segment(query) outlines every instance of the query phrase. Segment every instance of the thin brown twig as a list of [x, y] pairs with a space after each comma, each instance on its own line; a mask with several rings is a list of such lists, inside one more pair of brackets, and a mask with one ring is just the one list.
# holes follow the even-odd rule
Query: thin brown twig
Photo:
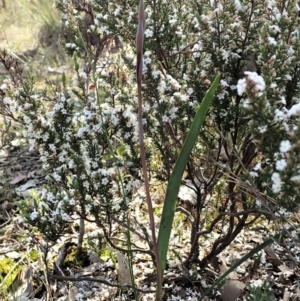
[[[113, 238], [111, 239], [104, 225], [98, 220], [97, 221], [97, 225], [100, 226], [103, 231], [105, 238], [110, 245], [115, 249], [119, 251], [125, 253], [129, 251], [127, 250], [122, 248], [113, 243], [112, 240]], [[151, 256], [152, 256], [152, 254], [151, 250], [145, 250], [138, 248], [140, 249], [131, 249], [131, 251], [132, 253], [137, 252], [148, 254]]]
[[191, 47], [198, 43], [201, 39], [200, 38], [195, 41], [191, 43], [190, 43], [184, 47], [180, 50], [170, 55], [173, 56], [180, 54], [184, 54], [189, 53], [199, 52], [197, 51], [191, 51]]

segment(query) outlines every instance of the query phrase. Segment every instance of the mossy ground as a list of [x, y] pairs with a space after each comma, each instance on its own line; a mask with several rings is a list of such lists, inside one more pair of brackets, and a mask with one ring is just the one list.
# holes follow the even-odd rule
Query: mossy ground
[[9, 288], [19, 273], [22, 269], [23, 266], [17, 262], [16, 262], [11, 258], [5, 258], [1, 260], [0, 261], [0, 285], [1, 283], [0, 290], [0, 297], [6, 295]]

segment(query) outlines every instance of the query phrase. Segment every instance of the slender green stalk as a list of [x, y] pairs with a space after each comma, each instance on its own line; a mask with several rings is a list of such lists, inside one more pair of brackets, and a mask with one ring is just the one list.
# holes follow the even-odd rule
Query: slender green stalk
[[145, 27], [145, 18], [144, 1], [140, 0], [139, 6], [139, 10], [138, 14], [139, 20], [136, 37], [136, 47], [137, 61], [136, 68], [137, 78], [138, 100], [138, 118], [139, 136], [139, 140], [141, 156], [143, 170], [143, 174], [145, 185], [146, 197], [148, 208], [149, 220], [151, 233], [156, 260], [157, 276], [157, 292], [156, 299], [157, 301], [161, 299], [162, 278], [161, 269], [161, 265], [157, 243], [155, 231], [155, 227], [153, 210], [150, 192], [148, 175], [144, 144], [144, 136], [142, 118], [143, 109], [142, 106], [142, 81], [143, 59], [143, 47]]
[[158, 247], [161, 264], [161, 276], [163, 277], [166, 264], [166, 260], [168, 248], [176, 206], [178, 193], [181, 183], [182, 176], [194, 145], [196, 141], [210, 105], [220, 80], [220, 74], [215, 78], [213, 83], [204, 98], [198, 110], [197, 111], [178, 158], [175, 164], [174, 169], [169, 180], [164, 204], [158, 238]]

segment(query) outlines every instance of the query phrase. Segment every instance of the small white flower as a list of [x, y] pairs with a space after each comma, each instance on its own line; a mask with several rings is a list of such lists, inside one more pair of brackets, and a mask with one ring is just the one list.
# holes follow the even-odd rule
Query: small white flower
[[103, 185], [107, 185], [109, 182], [108, 177], [107, 179], [106, 177], [102, 179], [101, 184]]
[[290, 57], [291, 56], [295, 53], [295, 51], [292, 46], [290, 46], [287, 53]]
[[275, 113], [275, 121], [281, 121], [285, 119], [286, 119], [286, 112], [284, 112], [278, 109], [276, 109], [274, 113]]
[[187, 92], [190, 96], [194, 91], [193, 88], [188, 88], [187, 91]]
[[177, 21], [177, 19], [173, 18], [168, 20], [170, 21], [169, 22], [172, 27]]
[[298, 175], [291, 177], [291, 179], [290, 180], [294, 182], [299, 183], [300, 181], [300, 175]]
[[287, 165], [287, 163], [285, 159], [281, 159], [280, 161], [279, 159], [276, 163], [276, 169], [279, 171], [281, 171], [285, 169]]
[[119, 15], [120, 11], [120, 10], [119, 6], [114, 12], [115, 17], [116, 16]]
[[162, 117], [162, 121], [165, 122], [169, 122], [170, 120], [168, 116], [167, 115], [163, 115]]
[[170, 75], [168, 75], [166, 76], [170, 84], [174, 89], [178, 90], [182, 87], [181, 86], [176, 79], [175, 79]]
[[30, 218], [32, 221], [36, 219], [38, 217], [38, 213], [34, 208], [34, 211], [30, 214]]
[[145, 66], [146, 65], [147, 65], [151, 63], [152, 62], [151, 58], [147, 57], [144, 59]]
[[74, 160], [72, 159], [70, 159], [68, 163], [68, 167], [71, 169], [74, 168], [75, 164]]
[[146, 38], [151, 37], [153, 36], [153, 31], [149, 29], [146, 29], [144, 33], [145, 37], [148, 37]]
[[223, 10], [223, 6], [220, 2], [217, 6], [217, 7], [214, 11], [215, 14], [221, 14]]
[[47, 162], [47, 157], [45, 156], [41, 156], [40, 159], [42, 162]]
[[228, 87], [229, 86], [227, 82], [224, 80], [220, 80], [220, 85], [223, 87]]
[[287, 152], [291, 149], [291, 145], [290, 141], [286, 140], [282, 140], [284, 141], [281, 141], [280, 145], [280, 149], [279, 147], [281, 153], [283, 153]]
[[68, 221], [69, 217], [69, 215], [67, 213], [63, 212], [61, 213], [61, 217], [64, 221]]
[[87, 190], [90, 186], [90, 185], [88, 181], [84, 181], [83, 184], [83, 188], [84, 186]]
[[106, 32], [108, 28], [106, 27], [108, 26], [101, 26], [100, 29], [101, 32], [104, 33]]
[[272, 185], [272, 189], [274, 193], [279, 193], [281, 189], [282, 183], [279, 173], [275, 172], [272, 175], [271, 179], [273, 183]]
[[268, 37], [268, 41], [270, 45], [276, 45], [277, 43], [277, 42], [274, 37]]
[[271, 25], [270, 28], [271, 29], [276, 33], [280, 33], [281, 31], [281, 29], [276, 25]]
[[61, 181], [61, 176], [55, 172], [54, 172], [52, 176], [53, 176], [54, 180], [58, 182]]
[[248, 174], [253, 178], [254, 178], [258, 177], [258, 173], [253, 171], [252, 171]]
[[56, 148], [54, 144], [50, 144], [49, 146], [50, 150], [54, 153], [56, 152]]
[[120, 206], [119, 204], [115, 204], [114, 206], [113, 204], [113, 208], [115, 211], [119, 211], [121, 207]]
[[286, 74], [285, 77], [288, 81], [292, 80], [292, 78], [290, 74]]
[[284, 96], [281, 96], [281, 103], [285, 105], [286, 105], [286, 100]]
[[70, 200], [68, 201], [70, 205], [74, 206], [76, 203], [74, 199], [75, 198], [70, 198], [72, 199], [68, 199]]
[[52, 192], [48, 192], [46, 196], [47, 200], [47, 201], [52, 202], [53, 202], [55, 198], [54, 197], [53, 193]]
[[243, 73], [247, 76], [247, 80], [255, 84], [255, 90], [258, 91], [263, 91], [265, 88], [265, 82], [262, 76], [259, 75], [255, 72], [246, 71]]
[[239, 0], [235, 0], [234, 3], [235, 9], [238, 11], [242, 10], [242, 8], [241, 4]]
[[8, 104], [8, 105], [12, 103], [12, 99], [9, 97], [4, 97], [3, 102], [4, 104]]
[[161, 71], [157, 70], [159, 71], [154, 70], [153, 72], [152, 70], [152, 75], [155, 80], [157, 78], [161, 75]]
[[289, 109], [288, 113], [288, 116], [299, 115], [300, 113], [300, 103], [294, 105]]
[[256, 164], [253, 169], [256, 171], [257, 171], [261, 169], [261, 162], [260, 162]]
[[242, 96], [241, 95], [245, 92], [247, 86], [246, 81], [246, 79], [244, 78], [242, 79], [240, 79], [237, 84], [237, 89], [238, 95]]
[[31, 123], [31, 118], [25, 115], [23, 118], [24, 122], [27, 124]]
[[163, 93], [166, 89], [167, 85], [166, 85], [165, 81], [161, 81], [158, 86], [157, 89], [159, 92]]
[[256, 199], [255, 203], [257, 207], [261, 207], [261, 205], [262, 205], [260, 200]]
[[183, 79], [185, 80], [189, 80], [189, 76], [185, 73], [184, 72]]
[[258, 129], [261, 134], [265, 133], [267, 131], [268, 127], [269, 126], [265, 125], [263, 126], [259, 126]]
[[251, 281], [251, 286], [257, 287], [261, 287], [263, 285], [263, 281], [260, 279], [255, 280]]

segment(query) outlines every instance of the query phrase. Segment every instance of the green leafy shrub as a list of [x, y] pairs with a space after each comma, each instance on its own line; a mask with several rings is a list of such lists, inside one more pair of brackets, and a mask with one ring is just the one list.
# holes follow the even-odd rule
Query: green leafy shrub
[[[292, 211], [299, 205], [299, 149], [299, 119], [299, 6], [297, 1], [220, 1], [161, 1], [148, 1], [145, 7], [146, 15], [143, 74], [143, 119], [148, 166], [151, 176], [162, 182], [169, 181], [195, 114], [216, 74], [221, 73], [222, 79], [187, 165], [184, 185], [193, 192], [194, 200], [190, 210], [184, 211], [190, 221], [190, 247], [183, 264], [189, 269], [195, 262], [203, 269], [217, 255], [230, 245], [241, 231], [262, 216], [273, 217], [282, 208]], [[20, 117], [24, 125], [24, 134], [32, 147], [38, 147], [49, 182], [33, 212], [29, 205], [27, 212], [29, 221], [43, 231], [49, 240], [56, 240], [64, 232], [70, 220], [80, 218], [94, 222], [105, 231], [118, 215], [123, 222], [132, 196], [132, 188], [138, 186], [142, 179], [140, 174], [141, 160], [138, 141], [135, 40], [138, 1], [58, 1], [55, 6], [61, 11], [66, 50], [74, 59], [75, 73], [70, 87], [64, 75], [61, 83], [49, 82], [46, 91], [36, 91], [31, 80], [14, 78], [1, 87], [4, 103]], [[206, 255], [200, 254], [201, 243], [206, 238], [214, 240]], [[2, 54], [2, 61], [10, 60]]]

